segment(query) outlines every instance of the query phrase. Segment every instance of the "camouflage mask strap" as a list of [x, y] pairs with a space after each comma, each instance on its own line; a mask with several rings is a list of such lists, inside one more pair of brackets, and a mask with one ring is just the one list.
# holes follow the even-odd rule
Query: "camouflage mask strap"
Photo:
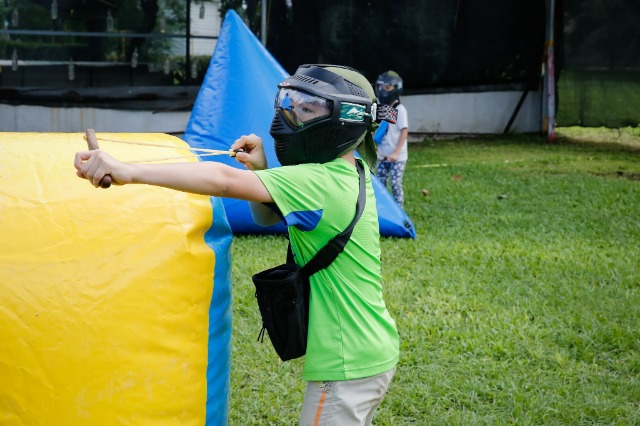
[[392, 106], [381, 104], [377, 104], [375, 116], [375, 121], [379, 122], [381, 121], [385, 121], [396, 124], [398, 114], [398, 110]]

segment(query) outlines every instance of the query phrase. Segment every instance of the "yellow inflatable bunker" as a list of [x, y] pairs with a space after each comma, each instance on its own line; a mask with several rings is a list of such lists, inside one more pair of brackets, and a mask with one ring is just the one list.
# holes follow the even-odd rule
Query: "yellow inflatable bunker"
[[[212, 301], [214, 286], [228, 287], [231, 234], [222, 205], [218, 199], [143, 185], [113, 186], [108, 189], [97, 189], [75, 175], [74, 152], [88, 149], [82, 133], [0, 133], [0, 425], [50, 424], [63, 425], [199, 425], [226, 424], [228, 357], [225, 353], [231, 324], [222, 325], [211, 315], [217, 308], [229, 320], [228, 298], [215, 307]], [[186, 142], [165, 134], [98, 134], [103, 138], [174, 146], [170, 148], [100, 142], [101, 147], [123, 161], [143, 161], [159, 157], [183, 157], [189, 154]], [[199, 161], [194, 157], [172, 161]], [[216, 343], [216, 333], [224, 336]]]

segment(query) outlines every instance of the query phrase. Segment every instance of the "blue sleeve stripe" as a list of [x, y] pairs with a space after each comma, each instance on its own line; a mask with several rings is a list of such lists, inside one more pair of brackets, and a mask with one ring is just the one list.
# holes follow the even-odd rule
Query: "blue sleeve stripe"
[[294, 226], [302, 231], [310, 231], [314, 229], [318, 224], [322, 216], [323, 210], [319, 209], [320, 210], [308, 211], [302, 211], [292, 212], [286, 215], [284, 219], [287, 226]]

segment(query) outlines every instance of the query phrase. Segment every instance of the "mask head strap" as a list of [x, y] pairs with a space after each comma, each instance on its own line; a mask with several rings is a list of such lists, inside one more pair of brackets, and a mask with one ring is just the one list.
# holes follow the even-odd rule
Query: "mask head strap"
[[372, 106], [372, 116], [374, 117], [374, 121], [378, 122], [382, 121], [386, 121], [395, 124], [397, 120], [398, 113], [397, 109], [389, 105], [379, 104], [373, 104], [376, 105], [375, 112]]

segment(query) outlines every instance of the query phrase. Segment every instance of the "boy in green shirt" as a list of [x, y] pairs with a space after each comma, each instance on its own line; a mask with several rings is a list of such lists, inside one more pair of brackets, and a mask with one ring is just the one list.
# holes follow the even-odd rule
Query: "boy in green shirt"
[[[288, 228], [295, 262], [302, 267], [330, 239], [342, 231], [353, 219], [359, 188], [356, 161], [365, 161], [371, 170], [376, 162], [375, 145], [370, 134], [377, 116], [374, 92], [365, 77], [351, 68], [329, 65], [302, 65], [295, 74], [280, 83], [270, 133], [274, 137], [276, 154], [283, 167], [268, 169], [261, 138], [254, 135], [242, 136], [231, 145], [231, 150], [245, 150], [235, 156], [248, 170], [237, 169], [220, 163], [209, 162], [145, 165], [119, 162], [100, 150], [78, 152], [75, 159], [78, 176], [89, 180], [97, 187], [104, 176], [110, 174], [115, 184], [143, 183], [194, 193], [248, 200], [255, 221], [266, 226], [283, 219]], [[300, 425], [370, 425], [375, 410], [385, 395], [399, 359], [398, 333], [382, 297], [380, 262], [379, 227], [373, 188], [367, 172], [365, 209], [342, 253], [329, 266], [309, 277], [311, 287], [307, 349], [303, 377], [308, 383], [300, 418]], [[363, 159], [356, 159], [354, 151], [357, 147]]]

